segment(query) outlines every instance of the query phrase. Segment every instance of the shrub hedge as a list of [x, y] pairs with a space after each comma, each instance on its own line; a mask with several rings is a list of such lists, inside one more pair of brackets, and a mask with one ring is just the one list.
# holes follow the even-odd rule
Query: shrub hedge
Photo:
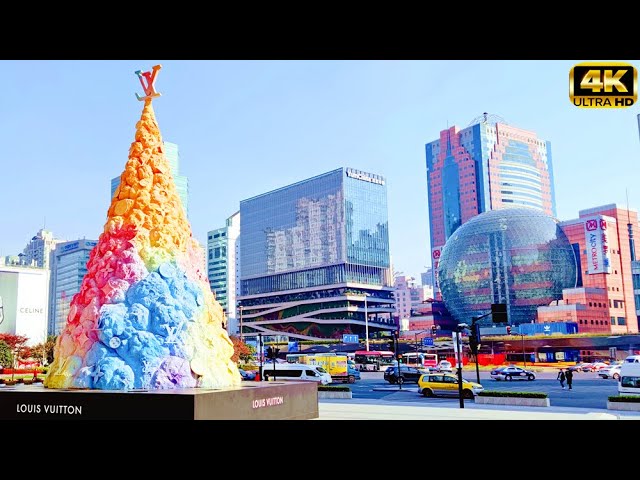
[[611, 396], [607, 398], [611, 402], [619, 402], [636, 403], [640, 403], [640, 395], [621, 395], [617, 396]]
[[477, 396], [498, 397], [508, 397], [531, 398], [546, 398], [549, 396], [545, 393], [539, 392], [522, 392], [502, 391], [498, 391], [484, 390], [486, 391], [479, 392]]
[[351, 391], [350, 387], [343, 385], [318, 385], [318, 391]]

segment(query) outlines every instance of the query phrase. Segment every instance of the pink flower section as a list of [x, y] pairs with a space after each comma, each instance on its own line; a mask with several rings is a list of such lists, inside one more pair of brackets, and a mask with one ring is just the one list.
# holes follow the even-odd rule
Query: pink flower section
[[97, 330], [97, 325], [100, 309], [104, 304], [111, 304], [124, 302], [126, 293], [130, 286], [146, 277], [149, 273], [138, 253], [134, 241], [135, 233], [133, 229], [126, 227], [113, 233], [103, 233], [100, 237], [98, 244], [92, 251], [87, 266], [87, 273], [84, 278], [80, 290], [71, 301], [66, 329], [60, 334], [64, 337], [70, 336], [71, 342], [67, 339], [61, 345], [65, 346], [65, 354], [84, 356], [94, 343], [98, 341]]

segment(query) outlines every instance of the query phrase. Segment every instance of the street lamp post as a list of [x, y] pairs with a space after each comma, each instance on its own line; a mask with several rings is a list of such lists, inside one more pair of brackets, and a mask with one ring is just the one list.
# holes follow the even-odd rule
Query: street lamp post
[[524, 364], [524, 368], [526, 368], [526, 358], [524, 342], [524, 334], [521, 333], [522, 346], [523, 360]]
[[259, 375], [260, 381], [263, 381], [263, 348], [262, 333], [258, 333], [259, 339]]
[[367, 298], [369, 294], [365, 292], [364, 297], [364, 304], [365, 326], [365, 341], [366, 351], [369, 351], [369, 339], [368, 318]]

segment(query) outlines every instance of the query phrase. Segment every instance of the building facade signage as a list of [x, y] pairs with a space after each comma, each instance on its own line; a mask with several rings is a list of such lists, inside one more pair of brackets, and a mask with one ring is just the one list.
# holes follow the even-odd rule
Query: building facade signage
[[77, 249], [79, 246], [79, 242], [74, 242], [63, 246], [61, 249], [61, 252], [68, 252], [72, 250]]
[[385, 181], [383, 179], [370, 175], [366, 173], [355, 170], [350, 169], [346, 169], [346, 175], [349, 177], [381, 185], [385, 185]]
[[587, 268], [588, 274], [611, 273], [611, 260], [608, 241], [608, 228], [611, 221], [606, 220], [602, 215], [586, 218], [584, 222]]
[[431, 252], [432, 262], [432, 275], [433, 285], [434, 299], [436, 294], [441, 292], [440, 291], [438, 279], [438, 271], [439, 261], [443, 246], [439, 246], [437, 247], [433, 247]]

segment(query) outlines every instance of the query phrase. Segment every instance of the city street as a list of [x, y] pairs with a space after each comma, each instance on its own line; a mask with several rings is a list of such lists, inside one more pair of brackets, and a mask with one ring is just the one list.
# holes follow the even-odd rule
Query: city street
[[[489, 372], [480, 372], [481, 385], [487, 390], [540, 392], [548, 394], [552, 406], [559, 407], [570, 407], [600, 409], [606, 409], [608, 396], [617, 395], [617, 381], [612, 379], [603, 379], [595, 373], [574, 373], [573, 389], [569, 391], [565, 384], [564, 391], [556, 379], [557, 371], [536, 372], [536, 379], [532, 381], [521, 380], [509, 382], [492, 380]], [[450, 397], [444, 398], [426, 398], [417, 393], [417, 385], [413, 383], [405, 383], [402, 387], [403, 395], [397, 395], [400, 390], [397, 385], [391, 385], [383, 379], [383, 372], [362, 372], [362, 379], [351, 385], [353, 399], [377, 399], [382, 401], [429, 403], [459, 405], [459, 399]], [[475, 371], [465, 369], [463, 377], [471, 382], [477, 380]]]

